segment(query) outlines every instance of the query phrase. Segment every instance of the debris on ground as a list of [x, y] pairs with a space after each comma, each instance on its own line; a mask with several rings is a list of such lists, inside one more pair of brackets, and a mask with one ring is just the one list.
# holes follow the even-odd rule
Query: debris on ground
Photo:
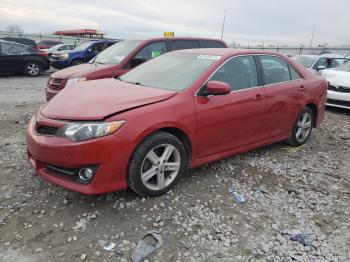
[[145, 234], [140, 240], [134, 250], [132, 256], [132, 261], [135, 262], [139, 262], [150, 255], [157, 250], [163, 245], [163, 240], [161, 235], [159, 231], [152, 230]]
[[232, 197], [237, 203], [241, 204], [246, 202], [246, 200], [244, 196], [238, 192], [234, 186], [231, 186], [229, 189], [229, 194], [230, 192]]

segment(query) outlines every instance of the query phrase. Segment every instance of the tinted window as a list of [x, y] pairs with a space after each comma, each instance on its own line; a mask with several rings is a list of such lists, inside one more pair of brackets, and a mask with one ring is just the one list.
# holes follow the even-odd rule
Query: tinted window
[[135, 57], [144, 58], [147, 60], [154, 58], [162, 54], [167, 52], [166, 46], [165, 42], [156, 42], [148, 45], [141, 49], [135, 56]]
[[328, 63], [327, 58], [320, 58], [315, 64], [313, 68], [316, 69], [320, 66], [325, 66], [327, 68], [328, 66], [327, 65]]
[[288, 81], [292, 80], [291, 79], [289, 69], [289, 65], [284, 61], [281, 59], [277, 57], [271, 56], [260, 56], [261, 63], [262, 65], [265, 83], [266, 84], [270, 84]]
[[31, 54], [36, 53], [34, 52], [36, 51], [29, 47], [17, 44], [2, 42], [1, 45], [1, 54], [4, 55], [20, 55]]
[[301, 76], [299, 74], [293, 67], [289, 66], [289, 68], [292, 81], [293, 80], [301, 79]]
[[337, 58], [335, 59], [331, 59], [330, 64], [330, 68], [335, 68], [340, 66], [349, 61], [347, 59]]
[[105, 49], [107, 48], [107, 43], [98, 43], [100, 44], [95, 44], [97, 45], [93, 46], [92, 51], [95, 53], [99, 53]]
[[188, 49], [199, 48], [199, 42], [194, 40], [170, 40], [170, 45], [172, 50]]
[[206, 48], [225, 48], [226, 46], [222, 43], [217, 41], [207, 40], [201, 40], [201, 47]]
[[253, 56], [242, 56], [234, 58], [229, 60], [216, 71], [214, 75], [209, 79], [212, 80], [221, 81], [230, 85], [232, 90], [239, 90], [248, 88], [258, 86], [257, 71], [255, 61]]

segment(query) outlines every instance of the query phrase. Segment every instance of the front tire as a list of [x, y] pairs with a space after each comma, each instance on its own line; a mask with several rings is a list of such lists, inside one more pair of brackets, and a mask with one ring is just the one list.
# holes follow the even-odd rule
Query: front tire
[[175, 185], [182, 175], [186, 172], [187, 162], [186, 152], [184, 146], [176, 136], [166, 132], [156, 132], [145, 139], [138, 145], [129, 163], [127, 178], [128, 186], [140, 196], [148, 196], [152, 197], [159, 196], [167, 192]]
[[296, 147], [303, 145], [308, 139], [310, 137], [312, 129], [314, 125], [314, 114], [312, 110], [308, 107], [305, 107], [304, 109], [298, 117], [295, 123], [294, 123], [290, 138], [286, 141], [289, 144]]
[[28, 62], [25, 66], [25, 74], [28, 76], [35, 77], [39, 75], [42, 71], [41, 65], [36, 62]]

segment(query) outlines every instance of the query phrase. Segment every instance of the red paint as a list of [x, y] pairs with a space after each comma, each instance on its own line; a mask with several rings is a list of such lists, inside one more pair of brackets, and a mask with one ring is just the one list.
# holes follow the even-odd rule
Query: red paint
[[[293, 123], [305, 106], [311, 104], [317, 108], [317, 127], [324, 117], [327, 84], [325, 80], [310, 73], [305, 69], [286, 57], [273, 52], [245, 50], [221, 49], [198, 49], [181, 51], [202, 54], [223, 55], [191, 86], [180, 93], [129, 84], [112, 79], [82, 82], [72, 88], [68, 88], [43, 107], [39, 114], [39, 122], [58, 127], [63, 125], [64, 121], [83, 120], [113, 121], [122, 120], [127, 121], [117, 132], [111, 135], [82, 142], [72, 142], [65, 138], [35, 135], [33, 131], [34, 117], [29, 125], [26, 134], [29, 159], [40, 175], [51, 182], [81, 193], [96, 194], [127, 188], [126, 178], [128, 162], [137, 145], [151, 133], [164, 128], [176, 128], [186, 134], [191, 143], [191, 166], [193, 167], [289, 138]], [[198, 90], [218, 67], [229, 58], [236, 55], [264, 53], [280, 56], [296, 68], [304, 79], [232, 92], [225, 95], [203, 97], [195, 95]], [[99, 164], [99, 168], [91, 184], [86, 185], [77, 183], [53, 174], [44, 167], [46, 163], [69, 168], [77, 168], [84, 165]]]
[[[62, 89], [64, 88], [66, 83], [69, 78], [78, 77], [86, 77], [87, 80], [93, 80], [105, 78], [117, 77], [123, 75], [131, 69], [127, 66], [130, 61], [130, 59], [146, 46], [152, 43], [162, 41], [166, 41], [168, 38], [155, 38], [151, 39], [145, 40], [138, 46], [127, 56], [123, 60], [120, 64], [112, 65], [107, 64], [103, 65], [97, 64], [82, 64], [77, 66], [71, 67], [66, 68], [53, 73], [49, 79], [48, 84], [46, 90], [46, 95], [48, 101]], [[175, 37], [171, 40], [214, 40], [221, 43], [227, 47], [226, 43], [220, 40], [207, 38], [201, 38], [179, 37]], [[49, 84], [50, 78], [63, 79], [62, 83], [58, 89], [54, 88], [55, 89], [51, 88]]]

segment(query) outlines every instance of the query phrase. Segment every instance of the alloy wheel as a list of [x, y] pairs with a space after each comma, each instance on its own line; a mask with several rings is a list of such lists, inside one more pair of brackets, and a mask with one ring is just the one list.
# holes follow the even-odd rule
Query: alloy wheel
[[141, 166], [141, 179], [145, 187], [151, 190], [161, 190], [165, 188], [172, 183], [179, 173], [180, 168], [181, 164], [181, 159], [179, 150], [171, 144], [162, 144], [150, 150], [145, 157]]
[[304, 112], [300, 117], [298, 120], [296, 132], [296, 138], [299, 143], [301, 143], [305, 141], [308, 137], [312, 128], [312, 117], [310, 113], [306, 112]]
[[35, 63], [29, 63], [27, 66], [27, 71], [29, 75], [34, 76], [38, 75], [40, 71], [40, 70], [39, 66]]

